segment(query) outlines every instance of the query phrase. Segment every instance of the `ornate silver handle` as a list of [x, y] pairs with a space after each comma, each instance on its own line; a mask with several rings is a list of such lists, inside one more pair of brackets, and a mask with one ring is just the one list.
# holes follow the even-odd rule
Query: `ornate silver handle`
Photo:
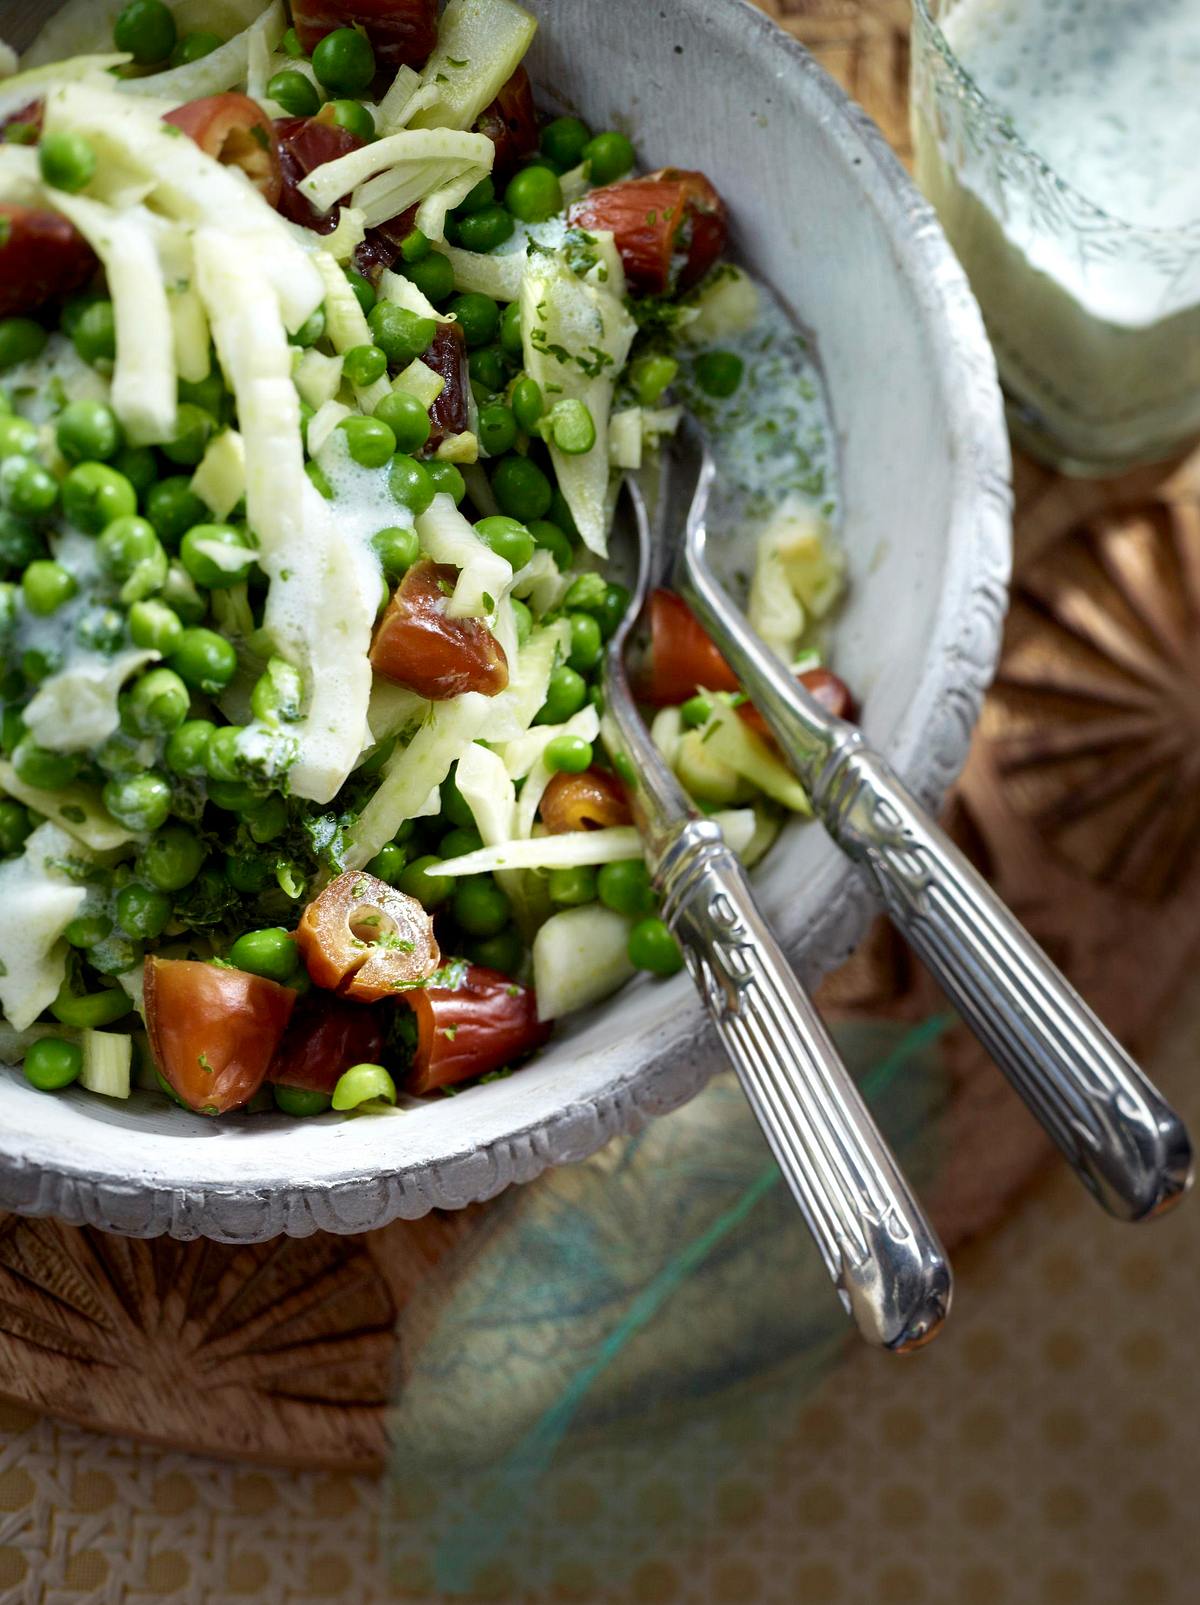
[[756, 905], [744, 872], [713, 823], [694, 819], [684, 825], [658, 858], [656, 879], [663, 894], [663, 914], [680, 941], [690, 971], [781, 1170], [819, 1248], [841, 1300], [868, 1341], [896, 1352], [912, 1348], [931, 1338], [948, 1312], [952, 1278], [941, 1244], [897, 1168], [817, 1012], [798, 982]]
[[1152, 1216], [1179, 1200], [1191, 1180], [1191, 1144], [1182, 1122], [1085, 1003], [880, 757], [867, 748], [858, 730], [823, 710], [760, 641], [719, 586], [703, 558], [704, 526], [695, 518], [677, 568], [676, 583], [760, 709], [812, 799], [814, 810], [837, 844], [873, 881], [892, 916], [996, 1061], [1095, 1196], [1112, 1214], [1131, 1221]]

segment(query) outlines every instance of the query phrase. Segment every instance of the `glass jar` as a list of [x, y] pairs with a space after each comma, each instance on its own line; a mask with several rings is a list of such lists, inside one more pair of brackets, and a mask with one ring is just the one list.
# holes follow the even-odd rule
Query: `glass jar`
[[[1196, 95], [1200, 63], [1200, 6], [1193, 0], [1163, 0], [1152, 9], [1112, 0], [914, 0], [911, 108], [917, 180], [934, 206], [979, 300], [1008, 398], [1010, 425], [1019, 443], [1066, 472], [1098, 476], [1171, 456], [1200, 434], [1200, 190], [1197, 145], [1186, 164], [1177, 159], [1184, 123], [1175, 123], [1172, 96]], [[1071, 183], [1044, 158], [1049, 149], [1071, 173]], [[1130, 36], [1129, 29], [1152, 26], [1159, 34]]]

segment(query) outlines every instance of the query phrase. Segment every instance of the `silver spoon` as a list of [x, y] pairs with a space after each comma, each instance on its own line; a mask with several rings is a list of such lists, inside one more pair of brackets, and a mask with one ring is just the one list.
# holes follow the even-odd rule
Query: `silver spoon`
[[689, 458], [696, 485], [670, 583], [688, 603], [767, 722], [830, 836], [876, 889], [890, 915], [1091, 1192], [1110, 1213], [1127, 1221], [1153, 1217], [1179, 1201], [1191, 1182], [1192, 1149], [1184, 1124], [1081, 998], [856, 728], [822, 708], [756, 635], [718, 583], [705, 558], [707, 505], [716, 470], [710, 451], [695, 421], [684, 420], [673, 462]]
[[644, 500], [633, 480], [626, 480], [637, 536], [637, 578], [632, 605], [607, 647], [603, 668], [604, 734], [627, 777], [651, 875], [663, 898], [663, 915], [680, 941], [690, 972], [783, 1174], [808, 1224], [843, 1303], [868, 1343], [899, 1352], [932, 1338], [950, 1308], [951, 1274], [942, 1246], [876, 1128], [811, 1001], [798, 982], [756, 904], [745, 873], [715, 824], [692, 807], [648, 734], [631, 695], [624, 667], [624, 647], [651, 586], [663, 579], [664, 541], [652, 540]]

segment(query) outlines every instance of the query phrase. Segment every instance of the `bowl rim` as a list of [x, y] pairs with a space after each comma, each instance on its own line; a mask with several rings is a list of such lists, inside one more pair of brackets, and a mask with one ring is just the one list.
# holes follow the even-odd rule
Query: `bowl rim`
[[[924, 805], [937, 808], [961, 768], [998, 655], [1011, 561], [1011, 460], [994, 360], [977, 304], [933, 213], [875, 125], [805, 48], [746, 0], [724, 0], [708, 23], [757, 33], [756, 47], [779, 55], [781, 83], [804, 80], [806, 95], [824, 103], [827, 132], [861, 176], [862, 198], [880, 213], [901, 269], [923, 309], [936, 374], [945, 392], [951, 433], [952, 489], [936, 634], [929, 644], [919, 696], [881, 746]], [[637, 1065], [613, 1058], [612, 1074], [586, 1101], [569, 1101], [554, 1114], [521, 1120], [495, 1139], [467, 1146], [432, 1163], [420, 1158], [387, 1173], [331, 1164], [322, 1179], [274, 1181], [248, 1172], [238, 1184], [208, 1183], [194, 1175], [168, 1181], [141, 1174], [114, 1158], [106, 1171], [63, 1152], [15, 1151], [0, 1130], [0, 1207], [135, 1236], [209, 1237], [224, 1242], [257, 1242], [279, 1235], [358, 1232], [491, 1198], [512, 1183], [531, 1180], [551, 1165], [585, 1158], [614, 1136], [687, 1101], [721, 1065], [699, 1005], [678, 1012], [669, 1041], [645, 1043]], [[811, 985], [852, 951], [878, 908], [875, 897], [847, 859], [838, 864], [821, 913], [801, 930], [781, 933], [805, 982]]]

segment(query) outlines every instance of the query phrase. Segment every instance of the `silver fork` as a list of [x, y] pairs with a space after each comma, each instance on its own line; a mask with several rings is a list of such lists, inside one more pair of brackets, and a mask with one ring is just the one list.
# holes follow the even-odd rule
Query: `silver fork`
[[628, 635], [652, 584], [661, 580], [662, 540], [652, 543], [645, 503], [635, 482], [626, 480], [637, 537], [638, 572], [632, 605], [608, 646], [604, 660], [605, 738], [622, 758], [651, 876], [662, 895], [662, 914], [680, 942], [690, 973], [846, 1308], [866, 1341], [898, 1353], [931, 1339], [945, 1318], [951, 1298], [951, 1273], [942, 1247], [859, 1096], [826, 1029], [758, 909], [746, 875], [715, 824], [692, 807], [649, 736], [630, 693], [623, 660]]
[[830, 836], [875, 887], [888, 912], [1091, 1192], [1111, 1214], [1129, 1221], [1152, 1217], [1180, 1200], [1191, 1181], [1192, 1149], [1184, 1124], [1057, 969], [854, 726], [833, 716], [817, 703], [760, 640], [718, 583], [705, 558], [707, 505], [715, 474], [713, 458], [696, 423], [685, 419], [673, 462], [688, 455], [697, 480], [671, 582], [720, 649], [771, 729]]

